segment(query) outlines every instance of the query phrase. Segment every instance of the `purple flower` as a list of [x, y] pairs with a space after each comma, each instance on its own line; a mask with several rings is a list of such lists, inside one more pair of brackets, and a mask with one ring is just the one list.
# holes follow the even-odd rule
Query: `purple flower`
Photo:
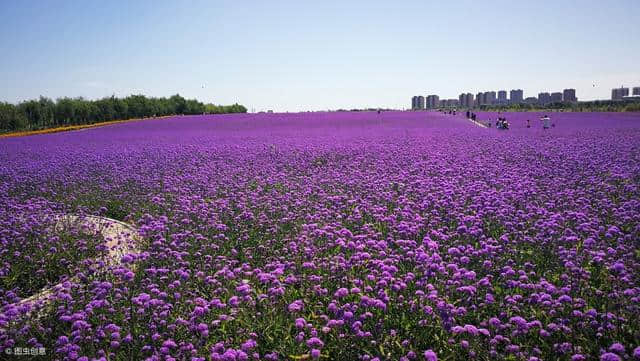
[[338, 298], [342, 298], [348, 295], [349, 292], [348, 289], [344, 288], [340, 288], [334, 293], [334, 297]]
[[288, 308], [289, 312], [294, 313], [299, 312], [303, 309], [304, 305], [302, 301], [301, 300], [297, 300], [288, 305]]
[[466, 332], [474, 336], [478, 335], [478, 328], [473, 325], [467, 324], [469, 325], [465, 325], [464, 328]]
[[241, 345], [241, 349], [246, 352], [248, 352], [252, 349], [256, 347], [257, 347], [257, 343], [255, 340], [251, 339], [250, 339], [246, 341]]
[[311, 348], [321, 348], [325, 345], [324, 344], [320, 339], [316, 337], [312, 337], [306, 341], [306, 345]]
[[168, 348], [173, 348], [177, 347], [177, 344], [172, 340], [167, 340], [163, 342], [162, 346]]
[[124, 280], [129, 281], [133, 280], [135, 276], [135, 275], [132, 271], [128, 271], [124, 273], [123, 278]]
[[305, 328], [306, 324], [306, 322], [304, 318], [297, 318], [295, 321], [295, 325], [297, 329], [301, 329]]
[[424, 357], [426, 361], [437, 361], [438, 359], [437, 355], [433, 350], [429, 349], [429, 350], [424, 351]]
[[227, 361], [236, 361], [237, 359], [238, 354], [236, 350], [232, 349], [227, 349], [222, 355], [222, 360]]
[[617, 272], [619, 273], [624, 271], [625, 270], [625, 266], [624, 263], [620, 262], [617, 262], [613, 264], [610, 269], [615, 272]]
[[625, 352], [625, 348], [622, 344], [618, 343], [614, 343], [609, 347], [609, 351], [614, 352], [619, 354], [623, 354]]
[[621, 361], [621, 358], [617, 355], [615, 353], [607, 352], [608, 353], [603, 353], [600, 357], [600, 361]]
[[201, 337], [208, 337], [209, 333], [208, 325], [204, 323], [199, 323], [196, 328], [198, 332], [203, 336]]

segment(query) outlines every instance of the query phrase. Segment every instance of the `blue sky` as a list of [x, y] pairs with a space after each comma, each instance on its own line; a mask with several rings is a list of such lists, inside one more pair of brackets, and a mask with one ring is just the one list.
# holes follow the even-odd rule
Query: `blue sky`
[[14, 102], [39, 97], [83, 96], [89, 98], [136, 93], [157, 96], [181, 95], [222, 104], [239, 102], [254, 110], [315, 110], [360, 107], [409, 107], [411, 95], [436, 93], [445, 98], [456, 97], [461, 92], [522, 88], [526, 96], [534, 96], [541, 91], [559, 91], [569, 86], [577, 89], [578, 99], [608, 99], [612, 86], [640, 86], [640, 0], [589, 1], [379, 1], [133, 1], [0, 1], [0, 100]]

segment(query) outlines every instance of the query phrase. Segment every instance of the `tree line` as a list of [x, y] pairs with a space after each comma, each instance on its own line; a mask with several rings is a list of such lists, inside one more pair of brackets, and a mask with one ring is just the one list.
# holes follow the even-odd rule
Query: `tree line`
[[0, 132], [32, 130], [36, 130], [64, 126], [91, 124], [109, 121], [182, 114], [202, 114], [247, 113], [247, 108], [240, 104], [226, 105], [205, 104], [195, 99], [186, 99], [178, 94], [168, 97], [147, 97], [143, 95], [133, 95], [123, 98], [113, 96], [95, 100], [88, 100], [81, 97], [77, 98], [60, 98], [55, 101], [45, 97], [41, 97], [36, 100], [30, 100], [15, 104], [0, 101]]

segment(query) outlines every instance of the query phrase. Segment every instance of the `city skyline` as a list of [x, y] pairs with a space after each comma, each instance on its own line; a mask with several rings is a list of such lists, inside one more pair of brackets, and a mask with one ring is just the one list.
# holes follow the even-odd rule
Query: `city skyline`
[[[243, 103], [250, 109], [284, 111], [377, 107], [407, 108], [407, 98], [426, 89], [438, 89], [442, 99], [458, 98], [460, 88], [473, 94], [488, 89], [516, 89], [523, 85], [525, 94], [536, 94], [554, 89], [575, 88], [582, 100], [607, 99], [615, 86], [640, 84], [640, 70], [637, 66], [640, 46], [634, 44], [639, 37], [640, 2], [629, 0], [608, 2], [584, 1], [579, 6], [548, 1], [522, 3], [498, 0], [485, 7], [465, 0], [454, 3], [404, 1], [393, 4], [381, 1], [355, 1], [347, 3], [329, 0], [321, 3], [301, 3], [292, 1], [213, 3], [199, 0], [184, 4], [160, 1], [90, 3], [77, 1], [54, 3], [30, 1], [0, 3], [0, 11], [3, 15], [0, 32], [11, 35], [0, 38], [0, 82], [0, 101], [17, 102], [42, 96], [53, 98], [82, 96], [91, 99], [113, 95], [144, 94], [150, 96], [168, 96], [178, 93], [186, 97], [219, 104]], [[469, 33], [484, 41], [459, 42]], [[416, 42], [417, 37], [431, 40]]]
[[[426, 97], [426, 103], [420, 103], [415, 100], [419, 97], [413, 95], [410, 109], [415, 110], [457, 106], [469, 108], [484, 105], [536, 104], [540, 105], [544, 105], [552, 103], [577, 103], [584, 100], [579, 100], [576, 94], [576, 89], [572, 88], [566, 88], [561, 91], [541, 92], [536, 96], [531, 96], [525, 97], [523, 89], [513, 89], [508, 92], [509, 96], [507, 98], [507, 91], [503, 89], [497, 91], [490, 91], [478, 92], [475, 96], [471, 93], [464, 93], [459, 94], [458, 99], [445, 99], [439, 100], [439, 95], [430, 95]], [[632, 100], [636, 101], [640, 100], [640, 86], [630, 88], [625, 86], [611, 89], [611, 94], [610, 99], [596, 99], [600, 101], [613, 100]], [[434, 101], [428, 101], [430, 97]], [[590, 102], [594, 100], [586, 100], [586, 102]]]
[[[579, 101], [576, 95], [576, 90], [572, 88], [566, 88], [561, 92], [545, 92], [539, 93], [537, 97], [531, 96], [525, 98], [523, 89], [512, 89], [508, 92], [503, 89], [497, 91], [490, 91], [478, 92], [475, 96], [471, 93], [464, 93], [459, 94], [458, 98], [447, 99], [447, 98], [440, 99], [438, 95], [428, 95], [426, 98], [422, 96], [413, 96], [410, 109], [414, 110], [429, 109], [433, 109], [443, 107], [463, 107], [470, 108], [485, 105], [533, 104], [545, 104], [557, 102], [564, 102], [575, 103]], [[612, 99], [615, 99], [615, 94], [623, 89], [612, 89]], [[632, 90], [640, 92], [640, 86]], [[426, 99], [426, 101], [419, 102], [419, 98]]]

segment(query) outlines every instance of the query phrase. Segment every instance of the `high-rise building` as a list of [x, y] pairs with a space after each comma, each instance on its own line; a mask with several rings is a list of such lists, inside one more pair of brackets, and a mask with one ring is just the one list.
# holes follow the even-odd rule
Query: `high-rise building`
[[474, 96], [472, 93], [468, 93], [466, 94], [466, 98], [465, 105], [463, 106], [470, 108], [474, 107]]
[[632, 95], [636, 96], [640, 96], [640, 87], [633, 87], [632, 90]]
[[563, 101], [563, 93], [559, 92], [554, 92], [550, 94], [550, 102], [553, 103], [559, 103]]
[[417, 108], [418, 110], [422, 110], [425, 109], [425, 100], [424, 96], [420, 95], [417, 100]]
[[510, 91], [510, 102], [514, 104], [522, 103], [524, 98], [523, 95], [523, 90], [521, 89], [514, 89]]
[[436, 95], [428, 95], [426, 99], [426, 108], [429, 109], [434, 109], [439, 107], [440, 106], [439, 101], [439, 97]]
[[497, 99], [499, 104], [505, 104], [508, 102], [507, 95], [507, 91], [505, 90], [501, 90], [497, 93], [498, 95]]
[[620, 88], [616, 88], [612, 89], [612, 94], [611, 99], [614, 100], [619, 100], [623, 98], [624, 96], [628, 96], [629, 94], [629, 88], [621, 87]]
[[417, 109], [417, 96], [413, 96], [411, 102], [411, 109], [413, 110]]
[[458, 99], [459, 101], [459, 106], [462, 107], [466, 106], [467, 102], [467, 98], [466, 93], [461, 93]]
[[459, 104], [459, 99], [445, 99], [447, 100], [442, 100], [441, 103], [443, 107], [457, 107]]
[[577, 102], [576, 92], [575, 89], [564, 89], [563, 92], [563, 101], [566, 102]]
[[480, 92], [476, 94], [476, 102], [475, 102], [477, 106], [483, 105], [485, 104], [484, 97], [484, 93]]
[[538, 94], [538, 103], [542, 105], [545, 105], [550, 103], [551, 101], [551, 97], [549, 93], [547, 92], [543, 92]]
[[496, 103], [496, 92], [494, 91], [488, 91], [484, 93], [484, 98], [485, 104], [491, 105]]

